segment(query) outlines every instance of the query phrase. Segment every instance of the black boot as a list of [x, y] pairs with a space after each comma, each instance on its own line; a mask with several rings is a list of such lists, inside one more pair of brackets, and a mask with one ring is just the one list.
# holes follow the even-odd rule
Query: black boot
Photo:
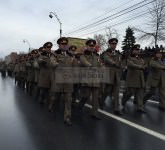
[[87, 100], [87, 98], [82, 98], [79, 103], [78, 106], [78, 107], [81, 112]]
[[68, 119], [64, 120], [64, 123], [68, 126], [72, 126], [72, 123], [70, 118], [66, 118]]

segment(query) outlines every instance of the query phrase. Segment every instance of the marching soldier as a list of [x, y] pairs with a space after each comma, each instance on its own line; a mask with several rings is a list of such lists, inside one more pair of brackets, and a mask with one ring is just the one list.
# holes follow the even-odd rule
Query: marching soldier
[[[87, 83], [82, 83], [81, 85], [80, 96], [81, 94], [81, 99], [79, 103], [79, 109], [81, 110], [86, 102], [90, 99], [90, 95], [92, 94], [92, 104], [91, 117], [94, 119], [100, 120], [100, 117], [98, 115], [98, 110], [97, 112], [99, 105], [99, 93], [100, 83], [97, 83], [93, 78], [93, 82]], [[87, 71], [88, 69], [88, 71], [101, 66], [99, 59], [99, 55], [97, 53], [95, 49], [96, 43], [96, 41], [92, 39], [88, 40], [86, 42], [87, 49], [84, 52], [84, 54], [80, 56], [80, 63], [83, 69], [84, 66]]]
[[50, 59], [49, 55], [51, 51], [51, 49], [53, 45], [51, 42], [46, 42], [43, 46], [42, 52], [41, 53], [38, 59], [39, 69], [40, 69], [38, 82], [38, 86], [40, 90], [39, 95], [39, 103], [46, 103], [48, 102], [48, 98], [50, 85], [50, 76], [49, 65]]
[[12, 77], [13, 72], [14, 68], [14, 64], [12, 62], [8, 64], [7, 67], [7, 72], [8, 76]]
[[27, 75], [26, 66], [26, 62], [28, 59], [28, 55], [21, 55], [19, 59], [19, 71], [18, 82], [18, 86], [24, 90], [25, 88]]
[[65, 71], [66, 68], [70, 68], [71, 70], [72, 64], [72, 59], [71, 55], [68, 51], [68, 39], [64, 37], [62, 37], [57, 40], [57, 44], [59, 45], [59, 49], [58, 49], [52, 54], [50, 59], [51, 75], [51, 83], [50, 94], [50, 98], [49, 111], [57, 111], [57, 107], [61, 98], [61, 97], [63, 93], [64, 99], [64, 123], [69, 126], [73, 125], [72, 124], [71, 119], [71, 109], [72, 97], [73, 87], [72, 83], [66, 83], [63, 81], [58, 79], [57, 75], [63, 76], [62, 70], [63, 71]]
[[43, 47], [40, 47], [39, 50], [35, 50], [35, 54], [33, 63], [34, 73], [34, 99], [37, 100], [39, 95], [39, 86], [38, 88], [39, 77], [40, 67], [39, 69], [38, 59], [40, 55], [40, 51], [42, 51]]
[[30, 52], [32, 53], [29, 53], [28, 57], [29, 56], [27, 63], [26, 61], [26, 65], [27, 75], [26, 89], [29, 94], [32, 95], [32, 91], [34, 90], [33, 84], [34, 80], [34, 76], [33, 63], [33, 55], [32, 55], [34, 51]]
[[126, 92], [123, 96], [122, 100], [123, 110], [125, 109], [126, 102], [127, 102], [133, 94], [135, 96], [135, 99], [134, 97], [137, 107], [137, 111], [142, 113], [146, 113], [145, 112], [143, 104], [143, 100], [145, 85], [144, 75], [144, 71], [146, 67], [146, 66], [143, 59], [139, 57], [140, 45], [137, 44], [132, 47], [132, 48], [130, 57], [128, 57], [127, 64], [128, 70], [126, 80], [127, 91]]
[[35, 92], [35, 82], [36, 84], [35, 79], [35, 67], [34, 65], [36, 56], [38, 53], [39, 52], [35, 49], [34, 51], [33, 49], [29, 55], [29, 59], [26, 63], [27, 75], [27, 92], [31, 95], [33, 95]]
[[[80, 65], [80, 54], [81, 56], [80, 52], [77, 51], [77, 47], [75, 45], [71, 45], [69, 48], [69, 53], [71, 53], [72, 59], [72, 65], [75, 69], [76, 72], [79, 71], [80, 67], [79, 69]], [[73, 87], [72, 100], [73, 107], [76, 102], [76, 99], [79, 99], [80, 89], [80, 83], [78, 83], [79, 81], [76, 83], [74, 83]]]
[[165, 66], [162, 61], [161, 58], [162, 60], [162, 54], [160, 50], [158, 49], [156, 49], [155, 54], [153, 59], [151, 59], [150, 64], [151, 70], [148, 78], [150, 85], [150, 91], [145, 94], [144, 98], [143, 100], [145, 104], [146, 102], [149, 98], [151, 98], [152, 95], [154, 95], [157, 88], [159, 89], [160, 100], [159, 107], [161, 110], [165, 110]]
[[103, 62], [106, 67], [108, 67], [109, 71], [109, 76], [110, 78], [108, 82], [110, 83], [105, 83], [105, 85], [103, 97], [101, 107], [103, 107], [105, 102], [106, 97], [109, 96], [113, 96], [113, 110], [116, 115], [122, 115], [122, 114], [119, 107], [119, 94], [120, 80], [122, 67], [121, 60], [121, 54], [116, 49], [116, 48], [118, 41], [116, 38], [113, 38], [108, 41], [108, 42], [110, 46], [102, 55]]
[[5, 61], [2, 61], [1, 66], [1, 73], [4, 78], [6, 75], [6, 73], [7, 65]]

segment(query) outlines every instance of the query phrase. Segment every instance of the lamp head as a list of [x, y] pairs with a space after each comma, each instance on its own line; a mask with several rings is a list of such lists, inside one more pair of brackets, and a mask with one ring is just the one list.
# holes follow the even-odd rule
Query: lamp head
[[48, 17], [53, 18], [53, 15], [51, 14], [48, 15], [50, 16]]

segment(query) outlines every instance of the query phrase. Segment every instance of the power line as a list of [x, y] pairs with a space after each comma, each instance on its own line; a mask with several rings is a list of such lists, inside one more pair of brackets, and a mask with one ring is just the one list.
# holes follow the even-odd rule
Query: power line
[[[118, 23], [111, 25], [111, 27], [123, 24], [131, 20], [131, 21], [143, 16], [149, 13], [150, 12], [146, 12], [144, 13], [143, 13], [134, 17], [131, 18]], [[101, 31], [106, 29], [106, 27], [104, 27], [95, 31], [93, 31], [89, 33], [84, 34], [77, 36], [79, 37], [87, 35], [98, 32], [99, 31]]]
[[100, 20], [93, 23], [87, 25], [74, 31], [74, 30], [71, 32], [67, 34], [70, 34], [83, 29], [95, 24], [105, 20], [106, 19], [116, 15], [131, 8], [136, 6], [145, 2], [147, 0], [144, 0], [131, 6], [118, 12], [111, 15]]
[[[131, 3], [129, 2], [133, 2], [135, 0], [130, 0], [128, 1], [124, 3], [123, 3], [117, 7], [111, 10], [106, 11], [106, 12], [101, 15], [94, 18], [86, 22], [88, 22], [88, 23], [92, 21], [97, 20], [97, 19], [102, 17], [110, 13], [111, 12], [112, 12], [117, 9], [125, 5]], [[86, 23], [77, 27], [73, 28], [73, 31], [77, 29], [78, 29], [86, 24]], [[70, 33], [66, 33], [66, 35], [68, 34]], [[88, 25], [89, 24], [87, 24], [87, 25]]]
[[109, 10], [103, 14], [93, 19], [91, 19], [91, 21], [95, 20], [103, 16], [108, 14], [108, 13], [112, 12], [117, 9], [120, 8], [120, 7], [125, 5], [135, 0], [131, 0], [129, 1], [128, 1], [122, 4], [115, 8], [111, 10]]
[[[95, 27], [99, 25], [109, 21], [117, 18], [122, 16], [135, 10], [143, 7], [151, 3], [151, 2], [148, 3], [143, 5], [135, 8], [126, 12], [123, 13], [117, 16], [114, 16], [114, 17], [104, 21], [105, 22], [101, 22], [95, 25], [91, 26], [87, 28], [82, 29], [76, 32], [78, 32], [83, 31], [93, 27]], [[152, 2], [153, 2], [153, 1], [152, 0]]]
[[[125, 9], [118, 12], [109, 16], [98, 21], [90, 24], [86, 26], [84, 26], [84, 27], [71, 32], [70, 33], [70, 34], [73, 33], [84, 30], [86, 30], [94, 26], [97, 26], [106, 22], [113, 19], [117, 19], [116, 18], [131, 12], [135, 10], [143, 7], [155, 1], [155, 0], [149, 2], [145, 4], [142, 3], [146, 2], [146, 0], [143, 1], [138, 3]], [[125, 11], [129, 9], [130, 9], [132, 10], [127, 11]], [[139, 5], [140, 5], [140, 6], [136, 7], [136, 6]], [[134, 8], [135, 6], [136, 8], [132, 9], [133, 8], [133, 6]], [[139, 4], [144, 4], [142, 5]], [[125, 13], [122, 13], [123, 12]], [[121, 13], [123, 14], [120, 14]], [[118, 15], [119, 14], [121, 15]], [[117, 15], [119, 16], [116, 16]], [[114, 18], [111, 18], [112, 17]]]
[[[111, 27], [123, 24], [129, 21], [131, 21], [143, 16], [150, 13], [155, 11], [155, 9], [153, 9], [150, 11], [144, 12], [139, 15], [137, 15], [131, 18], [125, 20], [118, 23], [116, 23], [110, 26]], [[79, 37], [87, 35], [98, 32], [99, 31], [105, 30], [107, 27], [103, 27], [103, 28], [97, 30], [84, 34], [77, 36]], [[163, 6], [164, 8], [165, 6], [165, 5]]]

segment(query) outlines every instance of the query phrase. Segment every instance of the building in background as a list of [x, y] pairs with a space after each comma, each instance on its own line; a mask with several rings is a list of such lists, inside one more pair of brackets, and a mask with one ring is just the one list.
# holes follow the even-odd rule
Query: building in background
[[18, 55], [16, 52], [11, 52], [10, 54], [5, 57], [5, 60], [7, 64], [11, 63], [15, 63], [16, 61], [16, 59]]

